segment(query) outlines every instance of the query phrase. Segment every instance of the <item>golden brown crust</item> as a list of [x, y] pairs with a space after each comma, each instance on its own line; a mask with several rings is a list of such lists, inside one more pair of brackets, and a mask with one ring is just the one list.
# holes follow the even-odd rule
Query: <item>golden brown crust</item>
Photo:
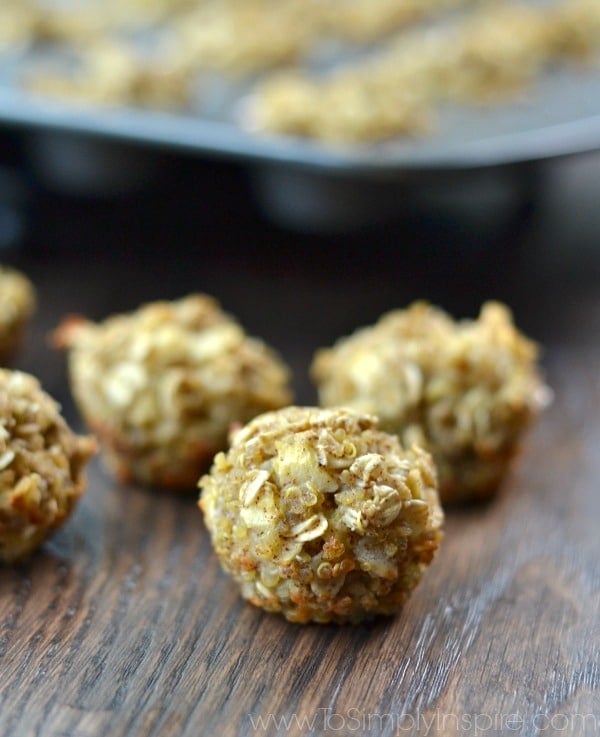
[[85, 487], [84, 467], [89, 459], [97, 450], [94, 438], [77, 436], [70, 429], [60, 414], [58, 405], [43, 391], [35, 378], [21, 372], [0, 369], [0, 562], [14, 561], [30, 553], [68, 518]]
[[192, 490], [217, 451], [226, 447], [229, 427], [234, 422], [245, 422], [260, 413], [286, 405], [292, 398], [288, 385], [290, 373], [277, 354], [259, 340], [248, 337], [236, 321], [222, 311], [217, 301], [205, 295], [192, 295], [177, 301], [148, 303], [130, 314], [112, 316], [98, 325], [80, 318], [69, 317], [54, 333], [54, 344], [70, 348], [70, 373], [73, 392], [86, 421], [102, 441], [109, 467], [119, 479], [179, 490]]
[[434, 467], [430, 456], [415, 446], [403, 451], [396, 437], [379, 431], [375, 418], [349, 410], [290, 407], [258, 417], [233, 435], [230, 452], [217, 454], [211, 473], [201, 479], [202, 496], [199, 502], [216, 552], [224, 569], [239, 582], [243, 598], [269, 611], [281, 613], [293, 622], [354, 622], [380, 614], [394, 614], [408, 598], [440, 545], [443, 516], [438, 500]]
[[110, 427], [90, 421], [90, 428], [99, 439], [104, 452], [104, 460], [108, 469], [121, 483], [128, 484], [139, 482], [145, 485], [174, 490], [191, 490], [195, 488], [200, 475], [208, 469], [216, 453], [222, 449], [222, 445], [199, 440], [189, 440], [185, 446], [182, 442], [174, 453], [169, 446], [140, 448], [123, 436], [114, 435]]
[[383, 316], [377, 324], [338, 341], [334, 347], [317, 352], [312, 367], [312, 374], [323, 406], [347, 405], [380, 416], [382, 429], [399, 435], [401, 442], [420, 444], [433, 454], [438, 469], [441, 499], [444, 503], [486, 498], [494, 494], [519, 446], [523, 432], [533, 421], [548, 400], [549, 392], [536, 365], [537, 347], [517, 331], [507, 308], [497, 303], [485, 303], [478, 320], [455, 322], [441, 310], [419, 301], [405, 310], [398, 310]]

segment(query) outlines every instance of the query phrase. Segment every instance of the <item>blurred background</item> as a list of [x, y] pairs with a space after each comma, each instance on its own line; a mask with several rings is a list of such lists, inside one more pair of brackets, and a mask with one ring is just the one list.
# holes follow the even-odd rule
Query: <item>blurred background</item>
[[[485, 299], [506, 300], [522, 328], [543, 343], [559, 341], [563, 332], [595, 330], [600, 269], [600, 79], [593, 59], [600, 42], [599, 0], [563, 0], [552, 13], [539, 12], [541, 0], [504, 11], [502, 2], [485, 1], [477, 32], [450, 37], [407, 36], [409, 45], [427, 38], [434, 51], [415, 72], [401, 37], [440, 11], [469, 12], [470, 0], [347, 2], [356, 12], [322, 17], [316, 25], [317, 7], [286, 0], [273, 17], [265, 0], [246, 5], [229, 0], [140, 3], [74, 3], [84, 14], [71, 14], [69, 4], [8, 0], [0, 9], [0, 260], [25, 269], [41, 291], [36, 335], [41, 342], [63, 313], [80, 312], [97, 319], [143, 302], [202, 290], [215, 295], [247, 328], [277, 346], [295, 368], [299, 402], [315, 401], [306, 373], [314, 350], [414, 299], [428, 299], [458, 316], [474, 316]], [[252, 136], [236, 116], [249, 89], [261, 91], [262, 80], [299, 59], [298, 74], [342, 73], [328, 88], [310, 78], [301, 97], [285, 98], [298, 79], [276, 87], [285, 102], [278, 136]], [[399, 84], [381, 59], [428, 84], [431, 100], [445, 99], [429, 138], [403, 138], [398, 131], [414, 119], [396, 114], [403, 104], [409, 112], [414, 101], [393, 97], [391, 118], [386, 98]], [[465, 86], [441, 90], [439, 52], [476, 97], [492, 96], [492, 107], [462, 103]], [[357, 136], [356, 146], [301, 140], [294, 125], [318, 139], [337, 115], [339, 136]], [[365, 55], [374, 57], [378, 86], [372, 87], [370, 75], [351, 71]], [[387, 144], [385, 129], [368, 127], [382, 119], [398, 129]], [[316, 101], [312, 120], [302, 118]], [[286, 119], [289, 102], [295, 114]]]
[[[30, 133], [4, 129], [0, 136], [0, 160], [2, 165], [1, 260], [26, 270], [40, 290], [40, 310], [33, 330], [39, 343], [63, 313], [78, 312], [93, 318], [136, 307], [140, 302], [204, 291], [216, 295], [248, 328], [278, 347], [295, 369], [298, 401], [309, 402], [316, 400], [306, 374], [314, 350], [373, 321], [383, 312], [421, 298], [432, 301], [458, 316], [474, 316], [485, 299], [502, 299], [512, 307], [521, 328], [543, 343], [587, 330], [585, 325], [571, 325], [571, 312], [589, 316], [589, 331], [596, 330], [600, 279], [600, 155], [593, 154], [565, 159], [522, 174], [530, 186], [529, 197], [512, 201], [474, 192], [471, 201], [453, 202], [434, 188], [397, 188], [398, 214], [358, 224], [300, 228], [281, 223], [261, 200], [251, 166], [137, 149], [130, 151], [145, 173], [142, 181], [124, 191], [75, 191], [47, 181], [33, 163]], [[69, 404], [63, 384], [52, 389]], [[50, 353], [48, 362], [63, 361]], [[345, 206], [343, 190], [337, 206]], [[497, 182], [491, 174], [490, 193]]]

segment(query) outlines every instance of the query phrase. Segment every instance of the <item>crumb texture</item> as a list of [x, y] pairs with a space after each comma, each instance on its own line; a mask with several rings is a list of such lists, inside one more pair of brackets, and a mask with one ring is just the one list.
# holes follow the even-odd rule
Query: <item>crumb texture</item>
[[449, 502], [489, 496], [495, 492], [517, 450], [522, 434], [549, 400], [550, 395], [537, 367], [538, 348], [513, 326], [510, 310], [498, 303], [485, 303], [477, 320], [455, 321], [444, 312], [420, 301], [405, 309], [386, 314], [374, 326], [361, 329], [348, 338], [340, 339], [333, 348], [319, 350], [312, 365], [312, 375], [318, 387], [321, 405], [349, 405], [360, 411], [378, 415], [383, 429], [398, 435], [403, 444], [418, 443], [432, 452], [438, 469], [442, 502]]
[[84, 466], [95, 451], [94, 439], [75, 435], [66, 424], [55, 401], [42, 390], [37, 380], [28, 374], [0, 369], [0, 561], [9, 562], [22, 557], [33, 551], [47, 536], [68, 518], [84, 489]]
[[240, 584], [243, 597], [268, 611], [280, 612], [292, 622], [354, 622], [379, 614], [393, 614], [404, 604], [434, 556], [441, 539], [442, 512], [438, 502], [435, 472], [430, 456], [417, 447], [403, 451], [397, 437], [379, 431], [375, 418], [348, 410], [292, 407], [258, 417], [234, 435], [230, 452], [218, 454], [210, 474], [203, 477], [200, 504], [220, 563]]
[[257, 414], [289, 404], [292, 398], [288, 385], [290, 373], [279, 357], [261, 341], [247, 336], [241, 326], [221, 309], [216, 300], [205, 295], [193, 295], [174, 302], [155, 302], [143, 306], [133, 313], [114, 316], [98, 324], [75, 318], [68, 319], [57, 331], [57, 343], [70, 348], [70, 374], [73, 393], [86, 420], [100, 438], [109, 464], [120, 479], [173, 488], [194, 489], [199, 477], [208, 467], [215, 453], [226, 447], [228, 430], [232, 423], [245, 423]]

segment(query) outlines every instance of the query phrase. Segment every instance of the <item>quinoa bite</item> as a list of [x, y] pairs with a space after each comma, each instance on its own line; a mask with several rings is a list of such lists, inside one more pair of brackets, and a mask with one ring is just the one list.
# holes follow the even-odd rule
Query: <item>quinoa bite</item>
[[100, 439], [108, 466], [122, 482], [134, 481], [175, 490], [194, 490], [199, 477], [208, 467], [216, 452], [226, 447], [229, 427], [233, 423], [244, 423], [259, 413], [289, 404], [293, 396], [288, 387], [290, 372], [275, 352], [258, 339], [249, 337], [234, 319], [222, 311], [217, 301], [207, 295], [195, 294], [173, 302], [161, 301], [144, 305], [132, 313], [113, 316], [97, 324], [78, 318], [67, 318], [55, 333], [55, 343], [70, 349], [69, 364], [72, 390], [84, 418]]
[[537, 367], [538, 348], [514, 327], [510, 310], [495, 301], [484, 304], [477, 320], [455, 321], [443, 311], [424, 302], [417, 302], [407, 308], [387, 313], [373, 326], [361, 329], [349, 337], [340, 339], [333, 348], [318, 350], [311, 369], [322, 406], [346, 405], [379, 416], [382, 429], [398, 435], [403, 444], [417, 443], [432, 453], [438, 470], [442, 503], [486, 498], [494, 494], [518, 449], [523, 433], [550, 399], [550, 394]]
[[67, 520], [85, 487], [84, 467], [97, 448], [93, 438], [75, 435], [61, 416], [59, 406], [41, 387], [35, 378], [22, 372], [0, 369], [0, 562], [11, 562], [26, 556]]
[[35, 296], [34, 289], [29, 279], [21, 272], [0, 265], [0, 364], [4, 365], [10, 361], [21, 345], [25, 331], [35, 310]]
[[406, 450], [401, 447], [398, 438], [380, 431], [375, 418], [349, 410], [290, 407], [257, 417], [245, 427], [233, 433], [229, 452], [217, 454], [211, 472], [201, 479], [200, 507], [221, 565], [239, 583], [242, 596], [256, 606], [282, 614], [292, 622], [356, 622], [380, 614], [391, 615], [402, 607], [432, 560], [441, 541], [442, 511], [438, 501], [435, 470], [430, 455], [415, 446]]

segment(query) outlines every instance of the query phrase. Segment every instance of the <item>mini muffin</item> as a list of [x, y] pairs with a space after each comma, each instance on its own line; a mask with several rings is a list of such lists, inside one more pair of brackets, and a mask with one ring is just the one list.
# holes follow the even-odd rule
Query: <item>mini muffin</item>
[[288, 384], [290, 373], [278, 356], [260, 340], [248, 337], [238, 323], [223, 312], [216, 300], [204, 295], [193, 295], [174, 302], [159, 302], [148, 304], [129, 314], [112, 316], [99, 325], [77, 318], [67, 319], [55, 334], [57, 343], [70, 348], [70, 373], [72, 389], [84, 418], [101, 440], [109, 467], [123, 483], [132, 481], [177, 490], [196, 489], [198, 477], [208, 468], [216, 452], [226, 447], [228, 430], [232, 423], [244, 423], [260, 413], [289, 404], [292, 397]]
[[240, 584], [242, 596], [256, 606], [282, 614], [292, 622], [356, 622], [380, 614], [391, 615], [401, 608], [432, 560], [440, 542], [443, 516], [438, 500], [435, 471], [431, 456], [415, 446], [404, 451], [397, 437], [380, 431], [375, 418], [349, 410], [290, 407], [260, 416], [233, 434], [230, 452], [217, 454], [210, 474], [202, 477], [200, 506], [216, 552], [224, 569]]
[[94, 438], [78, 436], [72, 432], [60, 414], [60, 408], [50, 396], [43, 391], [35, 378], [22, 372], [0, 369], [0, 562], [14, 561], [30, 553], [55, 530], [67, 520], [84, 489], [85, 481], [83, 473], [85, 465], [96, 449]]
[[403, 443], [418, 443], [432, 453], [438, 469], [441, 499], [443, 503], [485, 498], [495, 494], [519, 445], [524, 431], [549, 400], [550, 392], [544, 384], [536, 364], [538, 353], [536, 345], [516, 331], [508, 308], [498, 303], [485, 303], [477, 320], [453, 321], [445, 312], [418, 301], [408, 308], [384, 315], [375, 326], [361, 329], [352, 336], [339, 340], [333, 348], [318, 351], [312, 366], [312, 375], [318, 387], [320, 402], [323, 406], [345, 405], [379, 416], [382, 428], [398, 435]]
[[25, 331], [35, 310], [35, 300], [34, 289], [29, 279], [21, 273], [15, 270], [0, 266], [0, 364], [4, 365], [10, 361], [21, 345]]

